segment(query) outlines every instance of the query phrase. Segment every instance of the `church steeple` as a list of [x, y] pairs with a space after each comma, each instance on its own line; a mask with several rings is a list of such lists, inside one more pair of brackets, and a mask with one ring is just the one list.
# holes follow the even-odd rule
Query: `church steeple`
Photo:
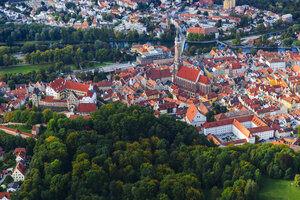
[[174, 62], [173, 79], [174, 82], [175, 78], [175, 77], [180, 68], [182, 64], [182, 60], [181, 56], [182, 50], [182, 45], [180, 37], [180, 31], [178, 27], [176, 31], [175, 44], [175, 53]]

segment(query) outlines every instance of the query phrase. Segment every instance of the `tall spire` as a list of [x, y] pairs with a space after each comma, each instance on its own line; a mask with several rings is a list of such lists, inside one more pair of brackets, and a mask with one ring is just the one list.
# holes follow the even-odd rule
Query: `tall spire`
[[175, 42], [180, 42], [180, 31], [178, 26], [176, 29], [176, 33]]
[[175, 41], [175, 49], [174, 64], [173, 77], [173, 81], [175, 81], [176, 75], [180, 68], [182, 64], [181, 54], [182, 48], [181, 40], [180, 33], [181, 35], [179, 27], [177, 27]]

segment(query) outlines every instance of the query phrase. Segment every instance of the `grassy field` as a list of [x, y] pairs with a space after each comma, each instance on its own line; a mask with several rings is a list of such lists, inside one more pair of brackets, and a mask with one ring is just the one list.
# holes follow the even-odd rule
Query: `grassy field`
[[103, 63], [97, 63], [92, 67], [94, 68], [103, 66], [115, 64], [112, 62], [105, 62]]
[[1, 68], [0, 71], [0, 73], [24, 73], [36, 70], [36, 71], [40, 69], [41, 68], [46, 68], [50, 66], [50, 64], [46, 64], [48, 65], [22, 65], [14, 67], [5, 68]]
[[296, 188], [295, 186], [291, 184], [294, 181], [280, 180], [272, 179], [264, 177], [262, 181], [262, 185], [260, 188], [258, 198], [260, 200], [295, 200], [300, 199], [300, 188]]
[[[40, 65], [22, 65], [14, 67], [8, 67], [0, 68], [0, 73], [24, 73], [36, 70], [36, 71], [40, 69], [41, 68], [46, 68], [54, 64], [48, 64], [42, 65], [42, 64]], [[87, 65], [85, 68], [86, 69], [99, 67], [114, 64], [111, 62], [106, 62], [102, 63], [95, 63], [94, 66], [91, 67]], [[74, 65], [68, 65], [70, 66], [72, 70], [77, 70], [76, 66]]]

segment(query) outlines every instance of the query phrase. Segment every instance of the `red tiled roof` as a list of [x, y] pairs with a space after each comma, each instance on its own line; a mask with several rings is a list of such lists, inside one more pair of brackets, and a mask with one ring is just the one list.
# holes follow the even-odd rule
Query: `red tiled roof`
[[286, 62], [278, 58], [273, 58], [275, 59], [269, 59], [268, 62], [271, 63], [282, 62]]
[[0, 199], [3, 199], [4, 197], [8, 199], [12, 199], [10, 197], [11, 193], [5, 192], [0, 192]]
[[[237, 120], [241, 123], [244, 122], [251, 121], [258, 126], [267, 126], [266, 124], [257, 117], [254, 115], [249, 116], [236, 118], [235, 119]], [[205, 128], [209, 128], [221, 126], [231, 124], [233, 123], [234, 119], [226, 119], [224, 120], [217, 121], [211, 122], [207, 122], [203, 124], [204, 129]]]
[[151, 70], [146, 71], [146, 75], [147, 79], [154, 79], [152, 80], [160, 79], [166, 77], [171, 77], [172, 75], [172, 74], [169, 69], [161, 70], [153, 69], [149, 69]]
[[247, 137], [250, 137], [250, 131], [243, 126], [238, 120], [234, 119], [233, 121], [233, 125], [241, 132]]
[[26, 167], [25, 166], [22, 162], [18, 162], [13, 172], [14, 174], [15, 170], [17, 170], [18, 169], [22, 175], [23, 173], [24, 177], [27, 171]]
[[98, 109], [97, 108], [96, 104], [92, 103], [79, 103], [78, 106], [77, 110], [79, 111], [77, 112], [83, 113], [87, 113], [94, 112]]
[[190, 27], [187, 32], [189, 33], [204, 34], [217, 33], [218, 31], [219, 30], [215, 27], [209, 27], [205, 28], [197, 27]]
[[60, 91], [64, 89], [65, 81], [64, 79], [60, 78], [59, 78], [54, 81], [50, 83], [50, 87], [55, 91]]
[[89, 88], [89, 85], [87, 84], [80, 83], [76, 82], [68, 81], [63, 80], [65, 79], [59, 78], [54, 81], [50, 83], [50, 87], [55, 91], [60, 91], [66, 88], [67, 89], [69, 89], [77, 91], [82, 91], [87, 92]]
[[99, 81], [97, 84], [98, 87], [111, 87], [112, 85], [112, 81], [108, 80], [101, 80], [103, 81]]
[[12, 90], [11, 93], [16, 96], [21, 95], [25, 95], [27, 92], [27, 88], [20, 88], [22, 89]]
[[199, 74], [200, 72], [201, 71], [184, 66], [182, 66], [179, 71], [178, 70], [177, 77], [178, 77], [194, 82], [196, 82]]
[[17, 133], [20, 133], [21, 135], [25, 135], [29, 137], [33, 137], [33, 135], [28, 133], [19, 131], [18, 129], [14, 129], [2, 126], [0, 126], [0, 129], [2, 129], [10, 131]]
[[210, 82], [209, 78], [206, 76], [200, 75], [198, 83], [199, 82], [205, 84], [209, 84]]
[[212, 134], [208, 134], [207, 136], [207, 140], [210, 141], [211, 138], [217, 146], [218, 144], [218, 146], [222, 144], [222, 143], [216, 136]]
[[145, 91], [146, 96], [148, 97], [154, 95], [160, 94], [160, 92], [156, 90], [149, 90]]
[[14, 151], [14, 155], [16, 155], [21, 152], [23, 152], [26, 156], [26, 149], [24, 148], [16, 148]]
[[0, 88], [3, 88], [1, 87], [7, 88], [8, 86], [5, 82], [1, 81], [0, 84]]
[[68, 81], [67, 80], [65, 88], [66, 87], [67, 89], [71, 89], [77, 91], [81, 91], [86, 92], [88, 91], [90, 86], [87, 84], [80, 83]]

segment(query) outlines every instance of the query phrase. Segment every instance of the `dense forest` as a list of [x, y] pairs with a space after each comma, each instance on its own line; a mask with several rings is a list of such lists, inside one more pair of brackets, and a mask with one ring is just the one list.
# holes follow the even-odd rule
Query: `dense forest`
[[215, 147], [212, 141], [207, 141], [204, 135], [199, 134], [195, 128], [183, 122], [177, 121], [168, 115], [162, 115], [157, 118], [153, 116], [153, 110], [135, 105], [128, 107], [120, 102], [101, 106], [97, 112], [93, 113], [91, 118], [85, 120], [81, 117], [76, 119], [70, 119], [58, 116], [51, 118], [51, 115], [41, 115], [47, 122], [47, 128], [38, 140], [35, 146], [33, 159], [30, 165], [30, 171], [27, 175], [20, 191], [13, 195], [14, 200], [57, 199], [103, 200], [108, 199], [158, 199], [163, 200], [206, 199], [207, 191], [211, 191], [215, 199], [233, 200], [238, 199], [255, 199], [261, 183], [261, 176], [265, 175], [274, 178], [294, 179], [295, 173], [300, 173], [300, 154], [295, 152], [284, 145], [275, 147], [273, 144], [233, 146], [222, 148]]
[[[134, 59], [135, 57], [130, 55], [126, 53], [122, 53], [118, 48], [113, 48], [107, 43], [96, 40], [94, 44], [67, 45], [66, 47], [62, 48], [55, 47], [47, 48], [47, 50], [43, 51], [38, 50], [34, 51], [35, 44], [31, 42], [25, 43], [22, 49], [25, 54], [24, 59], [27, 64], [38, 64], [53, 63], [57, 63], [61, 62], [62, 65], [70, 64], [74, 64], [78, 67], [83, 66], [89, 61], [94, 61], [103, 62], [107, 61], [118, 62], [129, 61]], [[28, 48], [29, 46], [33, 46], [33, 48]]]
[[[142, 41], [148, 41], [157, 40], [153, 34], [148, 35], [145, 33], [140, 34], [136, 31], [130, 31], [126, 34], [122, 32], [115, 32], [111, 29], [104, 26], [102, 28], [76, 29], [72, 27], [53, 27], [41, 24], [15, 24], [11, 23], [9, 24], [0, 24], [0, 42], [4, 42], [9, 46], [17, 42], [26, 41], [41, 41], [50, 42], [59, 41], [64, 44], [92, 43], [98, 40], [105, 42], [116, 41]], [[159, 36], [161, 40], [166, 41], [173, 41], [175, 36], [174, 26], [170, 26], [172, 27], [163, 34]]]

